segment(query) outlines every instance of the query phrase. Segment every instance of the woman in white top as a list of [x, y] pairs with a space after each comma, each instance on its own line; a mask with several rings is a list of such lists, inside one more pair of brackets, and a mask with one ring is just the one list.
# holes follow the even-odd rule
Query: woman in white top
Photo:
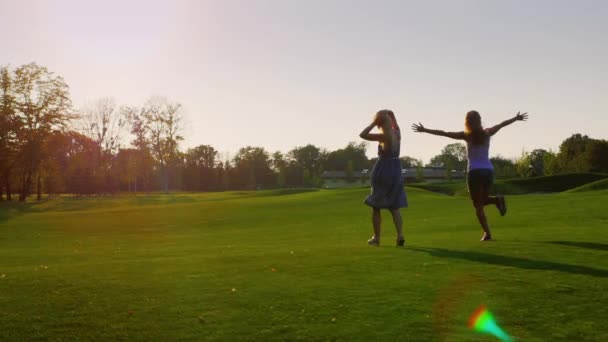
[[493, 182], [494, 175], [493, 166], [489, 158], [490, 138], [502, 128], [517, 121], [525, 121], [528, 117], [527, 113], [519, 113], [514, 117], [488, 129], [484, 129], [481, 122], [481, 115], [476, 111], [469, 111], [466, 116], [465, 123], [465, 130], [461, 132], [447, 132], [439, 130], [434, 130], [426, 128], [420, 123], [412, 125], [412, 129], [416, 132], [422, 132], [466, 141], [467, 146], [468, 166], [467, 184], [469, 193], [476, 211], [476, 215], [484, 232], [481, 241], [493, 240], [487, 221], [484, 210], [485, 205], [493, 204], [497, 207], [502, 217], [506, 214], [507, 209], [505, 200], [503, 196], [492, 197], [488, 195]]

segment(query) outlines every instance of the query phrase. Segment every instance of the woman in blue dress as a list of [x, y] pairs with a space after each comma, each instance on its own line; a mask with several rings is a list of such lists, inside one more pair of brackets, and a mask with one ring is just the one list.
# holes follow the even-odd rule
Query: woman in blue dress
[[[372, 220], [374, 236], [368, 240], [368, 244], [376, 246], [380, 245], [381, 219], [380, 209], [387, 209], [391, 212], [397, 233], [396, 246], [404, 246], [403, 225], [400, 209], [408, 206], [404, 185], [401, 166], [399, 158], [401, 138], [400, 130], [393, 112], [389, 110], [382, 110], [376, 113], [373, 122], [360, 133], [360, 137], [366, 140], [379, 142], [378, 149], [378, 159], [371, 172], [371, 193], [363, 202], [372, 208]], [[378, 127], [382, 133], [370, 133], [374, 127]]]

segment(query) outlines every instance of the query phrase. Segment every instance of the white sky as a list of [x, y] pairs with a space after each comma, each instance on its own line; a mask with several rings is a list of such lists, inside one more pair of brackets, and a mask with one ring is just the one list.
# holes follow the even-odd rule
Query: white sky
[[[343, 147], [350, 141], [359, 141], [358, 132], [370, 122], [374, 112], [385, 107], [395, 111], [403, 132], [402, 153], [427, 161], [449, 143], [448, 139], [410, 132], [410, 123], [419, 121], [430, 128], [461, 131], [465, 113], [473, 108], [481, 112], [485, 125], [496, 124], [521, 110], [530, 112], [530, 121], [505, 128], [493, 141], [492, 153], [515, 158], [524, 149], [556, 149], [562, 140], [576, 132], [604, 139], [608, 138], [608, 1], [563, 1], [559, 0], [511, 1], [356, 1], [319, 0], [117, 1], [16, 1], [0, 0], [0, 65], [17, 66], [34, 61], [63, 76], [70, 87], [74, 105], [78, 107], [102, 97], [114, 97], [120, 104], [138, 105], [151, 95], [164, 95], [183, 104], [187, 118], [184, 148], [206, 143], [231, 154], [245, 145], [263, 146], [271, 152], [311, 143], [331, 150]], [[370, 146], [367, 153], [372, 157], [376, 147]]]

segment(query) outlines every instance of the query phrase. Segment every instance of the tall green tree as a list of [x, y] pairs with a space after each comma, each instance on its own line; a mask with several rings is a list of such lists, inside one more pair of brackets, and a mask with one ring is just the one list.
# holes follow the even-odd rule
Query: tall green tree
[[588, 171], [591, 167], [587, 159], [586, 152], [587, 147], [592, 139], [586, 135], [574, 134], [562, 142], [559, 148], [558, 159], [560, 167], [563, 172], [583, 172]]
[[408, 156], [402, 156], [401, 158], [400, 156], [401, 167], [405, 169], [410, 168], [415, 168], [419, 165], [421, 165], [423, 164], [421, 160]]
[[467, 163], [467, 154], [465, 145], [461, 143], [454, 143], [445, 146], [442, 150], [440, 154], [433, 157], [430, 162], [430, 165], [444, 167], [446, 170], [446, 178], [451, 179], [452, 174], [451, 170], [465, 170]]
[[517, 177], [517, 171], [515, 163], [511, 160], [500, 156], [496, 156], [491, 158], [490, 159], [493, 166], [495, 174], [497, 178], [512, 178]]
[[289, 164], [288, 179], [288, 183], [293, 186], [309, 186], [317, 180], [319, 179], [327, 159], [327, 152], [320, 148], [311, 144], [307, 144], [309, 145], [296, 147], [289, 151], [286, 158]]
[[69, 97], [69, 89], [63, 78], [34, 63], [30, 63], [17, 68], [14, 72], [14, 84], [15, 108], [18, 118], [22, 124], [19, 134], [22, 142], [21, 167], [22, 171], [19, 200], [24, 202], [31, 192], [31, 185], [37, 176], [38, 192], [38, 199], [41, 199], [40, 188], [40, 177], [39, 170], [41, 161], [44, 157], [42, 147], [46, 138], [54, 131], [64, 129], [70, 120], [74, 117], [71, 113], [71, 101]]
[[16, 115], [13, 76], [8, 67], [2, 67], [0, 70], [0, 200], [4, 200], [3, 193], [6, 192], [6, 199], [10, 201], [12, 198], [12, 172], [17, 161], [19, 149], [19, 143], [18, 138], [22, 123]]
[[543, 174], [547, 176], [555, 175], [559, 173], [560, 171], [557, 156], [554, 152], [550, 151], [548, 151], [544, 154], [543, 159]]
[[530, 166], [531, 170], [531, 176], [533, 177], [544, 176], [544, 161], [546, 156], [548, 152], [543, 149], [535, 149], [530, 152], [529, 157]]
[[184, 156], [184, 184], [187, 190], [206, 191], [213, 190], [219, 188], [219, 179], [216, 178], [217, 173], [215, 169], [217, 165], [218, 151], [211, 146], [207, 145], [201, 145], [187, 150]]
[[284, 154], [279, 151], [277, 151], [272, 154], [271, 164], [272, 170], [276, 173], [277, 177], [276, 183], [278, 187], [284, 187], [287, 181], [288, 163], [286, 159]]
[[152, 173], [154, 165], [154, 159], [152, 155], [150, 144], [148, 137], [148, 128], [141, 108], [124, 106], [121, 111], [128, 122], [130, 132], [133, 137], [131, 144], [138, 153], [129, 153], [130, 162], [134, 163], [135, 174], [133, 182], [134, 188], [134, 192], [141, 191], [148, 191], [151, 189], [152, 177]]
[[148, 129], [149, 139], [152, 151], [160, 167], [162, 176], [162, 185], [164, 193], [169, 191], [169, 174], [171, 167], [176, 164], [179, 150], [178, 149], [179, 142], [184, 139], [180, 134], [182, 128], [182, 123], [181, 104], [173, 102], [163, 97], [152, 97], [143, 106], [142, 113]]
[[233, 159], [234, 170], [232, 172], [231, 184], [236, 186], [239, 188], [256, 189], [260, 187], [272, 185], [275, 177], [271, 167], [271, 161], [269, 153], [264, 148], [260, 147], [247, 146], [240, 149]]
[[324, 165], [324, 169], [332, 171], [346, 171], [349, 162], [351, 162], [354, 169], [359, 170], [366, 169], [369, 165], [369, 161], [366, 155], [366, 146], [365, 142], [360, 143], [350, 142], [346, 147], [328, 153]]
[[183, 128], [183, 121], [182, 108], [181, 104], [171, 101], [165, 97], [155, 96], [147, 100], [142, 107], [127, 107], [123, 109], [125, 111], [131, 125], [131, 132], [135, 135], [135, 139], [132, 143], [134, 146], [142, 151], [149, 151], [154, 158], [159, 168], [161, 175], [161, 186], [164, 192], [169, 192], [169, 185], [170, 173], [173, 168], [176, 168], [180, 161], [179, 144], [183, 139], [181, 132]]

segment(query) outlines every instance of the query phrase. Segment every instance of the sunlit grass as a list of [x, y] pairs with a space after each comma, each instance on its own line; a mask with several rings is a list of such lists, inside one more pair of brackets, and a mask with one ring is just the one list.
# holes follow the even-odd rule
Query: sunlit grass
[[367, 189], [346, 190], [234, 192], [221, 193], [75, 198], [64, 197], [38, 204], [0, 206], [0, 340], [261, 340], [313, 340], [492, 341], [492, 337], [480, 335], [466, 328], [469, 315], [481, 304], [486, 304], [504, 329], [518, 341], [608, 341], [605, 323], [608, 318], [608, 262], [605, 257], [608, 246], [608, 191], [598, 191], [569, 194], [509, 196], [509, 214], [502, 219], [492, 207], [487, 209], [497, 242], [479, 243], [480, 232], [468, 199], [436, 194], [416, 189], [407, 189], [411, 207], [403, 211], [407, 248], [394, 248], [395, 233], [386, 214], [381, 248], [367, 246], [366, 239], [371, 235], [369, 209], [362, 204]]

